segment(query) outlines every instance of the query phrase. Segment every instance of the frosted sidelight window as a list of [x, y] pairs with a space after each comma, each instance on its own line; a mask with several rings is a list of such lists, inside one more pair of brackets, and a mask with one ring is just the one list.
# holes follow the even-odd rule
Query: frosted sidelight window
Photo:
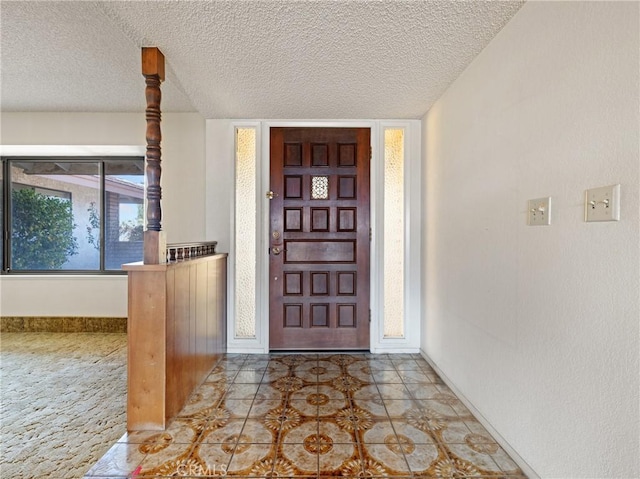
[[256, 128], [236, 128], [235, 187], [235, 338], [256, 338], [256, 319], [255, 315], [256, 293], [256, 170]]
[[384, 306], [384, 338], [404, 338], [404, 297], [405, 247], [404, 233], [405, 227], [404, 218], [405, 214], [404, 199], [404, 129], [390, 128], [385, 130], [384, 141]]

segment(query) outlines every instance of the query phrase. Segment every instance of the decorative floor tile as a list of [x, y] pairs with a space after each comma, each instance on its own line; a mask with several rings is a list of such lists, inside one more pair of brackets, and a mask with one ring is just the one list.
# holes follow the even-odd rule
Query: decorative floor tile
[[520, 469], [517, 465], [508, 455], [501, 447], [497, 451], [492, 453], [492, 457], [501, 470], [506, 473], [510, 475], [519, 475], [524, 476], [523, 472]]
[[262, 420], [258, 420], [248, 419], [245, 423], [240, 436], [237, 442], [244, 443], [250, 443], [271, 444], [277, 442], [280, 431], [280, 425], [278, 424], [272, 428]]
[[400, 371], [399, 374], [403, 382], [408, 384], [415, 383], [428, 384], [433, 382], [430, 376], [420, 370], [409, 370], [407, 371]]
[[260, 383], [265, 373], [266, 369], [241, 369], [237, 374], [234, 379], [236, 384], [243, 383]]
[[377, 372], [389, 370], [394, 371], [395, 369], [392, 361], [387, 359], [371, 359], [367, 361], [369, 369], [371, 370], [372, 374]]
[[357, 440], [354, 434], [339, 427], [335, 422], [325, 421], [320, 421], [318, 424], [318, 442], [335, 446], [338, 444], [348, 444], [354, 447], [356, 447]]
[[311, 383], [311, 384], [304, 386], [297, 390], [291, 391], [287, 398], [291, 401], [306, 401], [309, 396], [312, 396], [318, 393], [318, 385], [315, 383]]
[[370, 367], [368, 361], [359, 361], [352, 364], [347, 367], [347, 373], [351, 376], [359, 380], [364, 383], [373, 383], [375, 382], [372, 369]]
[[435, 439], [437, 436], [426, 428], [419, 428], [405, 420], [394, 420], [392, 422], [393, 427], [397, 435], [405, 438], [413, 444], [427, 444], [432, 445], [436, 443]]
[[398, 440], [410, 469], [413, 472], [417, 472], [427, 470], [437, 461], [439, 453], [438, 447], [433, 443], [415, 443], [407, 436], [398, 433]]
[[141, 464], [140, 476], [144, 476], [171, 475], [176, 473], [178, 467], [188, 461], [191, 452], [193, 448], [193, 444], [170, 444], [158, 451], [154, 450], [146, 455]]
[[206, 418], [196, 419], [188, 419], [176, 418], [170, 425], [159, 437], [156, 443], [168, 442], [176, 444], [192, 444], [197, 441], [202, 433], [207, 427], [208, 421]]
[[289, 369], [286, 365], [276, 361], [272, 361], [266, 369], [262, 379], [264, 383], [275, 381], [285, 376], [289, 375]]
[[[286, 397], [286, 393], [284, 394], [280, 391], [272, 386], [271, 383], [261, 383], [255, 396], [255, 400], [262, 399], [280, 400]], [[267, 372], [264, 376], [266, 377]]]
[[377, 386], [380, 393], [383, 398], [390, 399], [411, 399], [412, 395], [405, 384], [379, 384]]
[[205, 381], [207, 383], [214, 383], [218, 385], [223, 385], [227, 383], [232, 383], [235, 377], [239, 371], [235, 369], [228, 369], [219, 365], [213, 369], [208, 376]]
[[318, 443], [318, 464], [319, 474], [324, 475], [332, 475], [330, 474], [340, 475], [343, 469], [343, 465], [351, 461], [358, 461], [359, 455], [357, 445], [350, 443], [346, 443], [323, 441]]
[[373, 373], [373, 377], [376, 383], [380, 384], [391, 383], [403, 383], [402, 379], [399, 373], [395, 370], [383, 370], [381, 371], [377, 371]]
[[438, 401], [426, 399], [417, 399], [413, 401], [417, 407], [422, 409], [434, 411], [441, 415], [449, 421], [458, 421], [459, 417], [451, 407], [442, 403]]
[[319, 453], [318, 452], [319, 446], [316, 440], [303, 443], [298, 442], [281, 444], [276, 456], [276, 462], [281, 461], [288, 463], [293, 467], [293, 476], [309, 476], [318, 474]]
[[460, 459], [466, 461], [484, 471], [491, 473], [496, 473], [502, 471], [493, 459], [491, 452], [495, 453], [498, 449], [497, 445], [489, 444], [477, 444], [471, 443], [471, 446], [467, 444], [448, 444], [448, 450], [449, 456], [451, 460], [455, 460]]
[[267, 356], [263, 355], [255, 355], [259, 357], [248, 357], [243, 364], [241, 370], [251, 370], [266, 369], [269, 365], [270, 360]]
[[[257, 396], [252, 402], [251, 407], [248, 413], [247, 418], [254, 419], [262, 419], [269, 411], [277, 408], [283, 404], [283, 399], [265, 399], [259, 396]], [[278, 392], [279, 396], [281, 394]]]
[[378, 420], [373, 422], [372, 426], [362, 433], [362, 443], [368, 446], [372, 444], [387, 444], [391, 441], [392, 442], [397, 443], [395, 431], [392, 426], [391, 421], [387, 420]]
[[221, 384], [205, 382], [190, 397], [187, 404], [179, 414], [179, 417], [189, 417], [205, 409], [217, 404], [224, 395], [226, 389], [223, 381]]
[[384, 443], [378, 444], [367, 444], [366, 448], [367, 454], [372, 460], [384, 467], [385, 470], [390, 471], [391, 475], [398, 476], [410, 476], [411, 472], [408, 465], [401, 447], [394, 435], [387, 435]]
[[226, 394], [225, 398], [238, 399], [254, 398], [254, 397], [258, 391], [260, 385], [258, 384], [234, 383], [228, 390]]
[[328, 396], [318, 392], [318, 396], [313, 398], [313, 402], [318, 404], [318, 410], [317, 415], [321, 418], [330, 418], [334, 417], [343, 409], [350, 406], [349, 400], [345, 398], [343, 399], [328, 399]]
[[393, 363], [396, 370], [405, 372], [408, 371], [421, 371], [421, 367], [414, 359], [400, 360], [392, 359], [392, 363]]
[[466, 443], [469, 437], [472, 433], [465, 424], [461, 421], [453, 422], [455, 421], [449, 421], [446, 428], [441, 431], [441, 438], [443, 442], [450, 444], [459, 444]]
[[200, 443], [191, 453], [185, 464], [177, 471], [179, 474], [194, 475], [198, 475], [221, 476], [226, 474], [232, 457], [236, 450], [237, 446], [228, 442], [224, 443]]
[[318, 422], [315, 417], [300, 424], [296, 427], [290, 430], [282, 431], [282, 433], [279, 440], [280, 444], [304, 444], [310, 442], [317, 442], [318, 432]]
[[140, 478], [192, 477], [196, 478], [229, 477], [236, 479], [265, 479], [277, 476], [299, 479], [413, 478], [432, 479], [476, 477], [498, 479], [526, 479], [522, 472], [421, 357], [416, 355], [312, 354], [227, 355], [214, 369], [204, 384], [193, 394], [185, 408], [164, 432], [149, 431], [126, 434], [109, 454], [88, 473], [88, 477], [102, 476], [127, 477], [137, 467], [141, 465]]
[[371, 385], [365, 386], [352, 394], [352, 397], [357, 400], [362, 399], [373, 400], [377, 399], [381, 401], [382, 399], [381, 392], [380, 394], [379, 388], [385, 385]]
[[228, 448], [235, 446], [239, 439], [244, 426], [245, 426], [245, 419], [231, 419], [228, 423], [220, 427], [209, 429], [208, 428], [199, 439], [199, 443], [205, 443], [226, 444]]
[[[274, 446], [271, 444], [245, 444], [246, 447], [242, 447], [232, 457], [227, 470], [228, 475], [247, 477], [264, 477], [268, 475], [272, 472], [274, 467], [273, 453]], [[284, 473], [285, 469], [290, 471], [290, 465], [279, 463], [279, 470]]]
[[252, 405], [254, 401], [253, 397], [246, 399], [226, 399], [220, 404], [224, 404], [225, 409], [227, 409], [231, 414], [231, 418], [245, 418], [249, 415]]
[[295, 409], [305, 416], [311, 416], [316, 417], [318, 414], [318, 410], [317, 397], [316, 393], [309, 393], [306, 399], [288, 399], [287, 405]]
[[348, 402], [349, 398], [353, 396], [353, 392], [342, 391], [335, 388], [332, 383], [330, 384], [320, 384], [317, 389], [317, 393], [324, 396], [330, 400]]
[[384, 410], [379, 406], [376, 405], [372, 406], [371, 410], [378, 410], [382, 414], [383, 410], [387, 413], [390, 418], [403, 418], [406, 411], [416, 407], [415, 401], [411, 399], [383, 399]]
[[373, 416], [386, 418], [388, 414], [382, 397], [375, 398], [353, 399], [352, 404], [355, 406], [369, 411]]

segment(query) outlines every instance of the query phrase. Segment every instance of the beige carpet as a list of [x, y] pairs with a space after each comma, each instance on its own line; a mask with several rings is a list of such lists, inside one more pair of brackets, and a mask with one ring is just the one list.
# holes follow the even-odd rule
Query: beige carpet
[[126, 334], [118, 333], [3, 333], [0, 337], [0, 396], [1, 400], [0, 429], [0, 478], [48, 478], [65, 479], [82, 478], [84, 474], [126, 431]]

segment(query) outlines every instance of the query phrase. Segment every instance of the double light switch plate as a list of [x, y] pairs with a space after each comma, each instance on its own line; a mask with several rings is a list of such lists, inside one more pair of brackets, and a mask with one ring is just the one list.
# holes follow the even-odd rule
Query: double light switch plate
[[546, 197], [544, 198], [533, 199], [528, 201], [528, 226], [536, 226], [551, 225], [551, 197]]
[[620, 184], [590, 189], [585, 191], [585, 222], [619, 221], [620, 217]]

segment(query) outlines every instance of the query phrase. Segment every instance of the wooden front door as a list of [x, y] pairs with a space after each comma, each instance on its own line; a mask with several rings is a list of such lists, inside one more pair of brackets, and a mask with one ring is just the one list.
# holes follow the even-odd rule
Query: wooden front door
[[270, 349], [369, 349], [369, 322], [370, 220], [369, 213], [370, 191], [370, 128], [271, 128], [270, 143], [270, 257]]

